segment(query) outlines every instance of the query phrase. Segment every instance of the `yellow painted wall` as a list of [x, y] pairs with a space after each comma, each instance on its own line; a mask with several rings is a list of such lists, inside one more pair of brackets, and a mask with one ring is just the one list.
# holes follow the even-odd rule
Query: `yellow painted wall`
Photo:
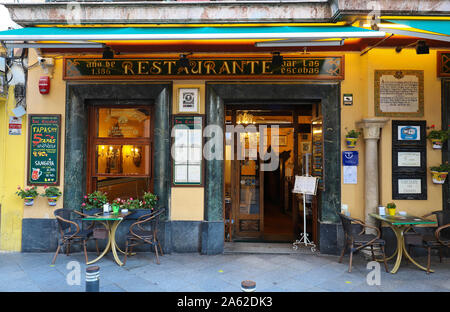
[[24, 201], [14, 193], [17, 191], [17, 186], [24, 188], [23, 176], [25, 159], [25, 141], [26, 135], [25, 131], [26, 115], [22, 119], [22, 135], [8, 135], [9, 120], [9, 116], [14, 116], [11, 110], [15, 107], [14, 90], [13, 86], [8, 89], [9, 96], [7, 104], [0, 103], [0, 140], [0, 202], [1, 206], [0, 243], [0, 250], [5, 251], [21, 251], [22, 227], [22, 221], [24, 210]]
[[[354, 106], [342, 106], [341, 116], [342, 120], [342, 150], [348, 150], [345, 145], [345, 126], [350, 129], [355, 128], [354, 122], [367, 117], [375, 117], [374, 94], [374, 70], [424, 70], [424, 117], [386, 117], [392, 120], [426, 120], [427, 125], [435, 124], [438, 130], [441, 126], [441, 83], [436, 74], [436, 50], [430, 49], [430, 54], [417, 55], [414, 48], [404, 49], [399, 54], [392, 48], [372, 49], [362, 57], [357, 53], [346, 53], [346, 78], [341, 87], [341, 93], [353, 93], [354, 99]], [[432, 150], [431, 145], [427, 140], [427, 186], [428, 200], [422, 200], [392, 200], [392, 134], [391, 122], [390, 120], [382, 130], [379, 146], [380, 176], [380, 204], [385, 205], [389, 202], [394, 201], [397, 206], [397, 210], [420, 216], [436, 210], [442, 210], [442, 185], [433, 184], [429, 172], [429, 167], [441, 163], [441, 150]], [[364, 218], [364, 140], [360, 137], [355, 150], [359, 150], [358, 185], [342, 184], [342, 204], [348, 204], [351, 215], [357, 218]]]
[[[204, 187], [179, 187], [172, 187], [171, 191], [170, 210], [170, 220], [179, 220], [200, 221], [204, 219]], [[179, 113], [178, 108], [178, 96], [179, 88], [199, 88], [199, 114], [205, 114], [205, 81], [191, 81], [185, 80], [183, 81], [173, 81], [173, 106], [172, 110], [173, 114]]]
[[[50, 80], [50, 90], [49, 94], [43, 95], [39, 93], [38, 86], [39, 78], [47, 75], [40, 66], [36, 66], [29, 70], [28, 74], [27, 89], [27, 114], [61, 114], [61, 133], [60, 138], [61, 142], [60, 159], [60, 184], [59, 188], [63, 193], [64, 179], [64, 155], [65, 125], [65, 82], [62, 78], [63, 59], [56, 56], [54, 70]], [[63, 195], [59, 198], [56, 206], [49, 206], [46, 198], [40, 196], [36, 198], [33, 206], [25, 208], [23, 218], [54, 218], [53, 211], [63, 207]], [[34, 49], [29, 49], [30, 53], [29, 60], [29, 64], [34, 64], [37, 60], [37, 56]], [[26, 183], [26, 158], [23, 163], [25, 163], [22, 183]], [[38, 186], [38, 193], [44, 193], [44, 186]], [[28, 148], [25, 152], [28, 153]]]

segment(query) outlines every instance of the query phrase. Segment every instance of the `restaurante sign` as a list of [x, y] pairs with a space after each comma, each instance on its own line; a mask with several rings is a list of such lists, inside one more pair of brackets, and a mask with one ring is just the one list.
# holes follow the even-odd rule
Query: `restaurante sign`
[[235, 59], [227, 58], [201, 59], [191, 58], [189, 68], [180, 66], [178, 59], [148, 59], [127, 58], [105, 59], [69, 57], [64, 58], [64, 79], [67, 80], [126, 79], [179, 79], [183, 77], [194, 79], [238, 78], [243, 79], [257, 78], [322, 79], [344, 79], [343, 56], [309, 57], [284, 58], [282, 66], [278, 68], [273, 68], [270, 58], [249, 58]]

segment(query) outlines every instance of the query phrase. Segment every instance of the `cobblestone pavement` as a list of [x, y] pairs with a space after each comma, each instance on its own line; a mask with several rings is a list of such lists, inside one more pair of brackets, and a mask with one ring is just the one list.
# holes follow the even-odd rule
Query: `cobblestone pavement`
[[[444, 258], [441, 264], [438, 257], [433, 257], [432, 267], [436, 273], [427, 274], [410, 263], [403, 262], [397, 274], [386, 273], [382, 264], [380, 268], [380, 285], [368, 285], [367, 275], [374, 270], [366, 267], [368, 262], [360, 255], [354, 256], [353, 273], [348, 273], [348, 255], [340, 265], [337, 256], [314, 254], [237, 254], [203, 255], [196, 253], [172, 253], [160, 257], [161, 264], [157, 266], [154, 253], [137, 253], [129, 258], [126, 265], [120, 268], [109, 254], [96, 263], [100, 268], [100, 292], [240, 292], [240, 285], [243, 280], [252, 280], [256, 282], [256, 292], [408, 292], [450, 292], [450, 258]], [[53, 253], [0, 253], [0, 292], [85, 292], [85, 272], [84, 253], [77, 252], [70, 255], [60, 254], [57, 259], [55, 265], [51, 265]], [[426, 258], [422, 257], [416, 259], [421, 264], [426, 264]], [[95, 253], [89, 253], [89, 259], [95, 258]], [[392, 261], [388, 263], [390, 270], [393, 265]]]

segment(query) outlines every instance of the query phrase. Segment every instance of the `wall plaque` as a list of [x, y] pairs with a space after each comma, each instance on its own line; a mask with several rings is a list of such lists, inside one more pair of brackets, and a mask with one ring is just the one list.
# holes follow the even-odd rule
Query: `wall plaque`
[[181, 67], [177, 58], [125, 58], [103, 59], [88, 57], [64, 57], [63, 80], [106, 80], [111, 79], [130, 80], [143, 79], [141, 80], [162, 79], [214, 79], [233, 78], [242, 79], [265, 78], [270, 79], [277, 78], [300, 79], [325, 79], [329, 80], [344, 79], [344, 56], [325, 56], [291, 57], [285, 56], [281, 68], [272, 69], [271, 58], [256, 57], [242, 58], [219, 57], [204, 59], [192, 57], [189, 59], [190, 67]]
[[375, 98], [375, 116], [408, 116], [421, 117], [424, 113], [424, 78], [422, 70], [375, 70], [375, 88], [374, 92]]
[[61, 115], [39, 115], [29, 115], [28, 156], [28, 164], [27, 185], [59, 185], [60, 138], [61, 126]]

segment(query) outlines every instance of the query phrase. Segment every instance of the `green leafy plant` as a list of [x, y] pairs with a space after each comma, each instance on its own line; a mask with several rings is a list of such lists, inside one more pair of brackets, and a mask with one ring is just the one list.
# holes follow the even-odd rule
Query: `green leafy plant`
[[123, 209], [128, 209], [130, 212], [131, 210], [140, 209], [142, 206], [142, 202], [138, 199], [128, 198], [130, 199], [125, 200], [121, 200], [121, 204], [120, 208]]
[[443, 163], [437, 166], [434, 166], [430, 167], [431, 172], [432, 171], [441, 172], [448, 172], [450, 170], [450, 166], [448, 162], [444, 162], [446, 163]]
[[26, 197], [30, 197], [34, 198], [38, 196], [37, 187], [35, 186], [28, 188], [22, 189], [19, 185], [17, 188], [16, 194], [23, 199]]
[[432, 130], [428, 133], [427, 138], [430, 139], [435, 139], [439, 140], [443, 142], [447, 141], [450, 135], [450, 129], [446, 130], [435, 130], [435, 125], [433, 125], [429, 127], [426, 128]]
[[358, 138], [360, 136], [361, 132], [359, 132], [353, 129], [351, 130], [347, 130], [349, 129], [345, 128], [347, 131], [346, 138]]
[[395, 209], [396, 208], [396, 204], [393, 202], [391, 202], [386, 205], [387, 209]]
[[156, 205], [158, 199], [156, 195], [150, 192], [145, 192], [143, 196], [142, 203], [142, 207], [140, 208], [147, 209], [153, 209]]
[[99, 209], [103, 209], [103, 205], [107, 203], [108, 203], [107, 193], [100, 191], [96, 191], [94, 192], [84, 196], [84, 201], [82, 204], [82, 208], [86, 210]]
[[62, 194], [58, 187], [52, 186], [48, 187], [46, 184], [44, 187], [44, 192], [43, 194], [39, 194], [43, 197], [60, 197]]

